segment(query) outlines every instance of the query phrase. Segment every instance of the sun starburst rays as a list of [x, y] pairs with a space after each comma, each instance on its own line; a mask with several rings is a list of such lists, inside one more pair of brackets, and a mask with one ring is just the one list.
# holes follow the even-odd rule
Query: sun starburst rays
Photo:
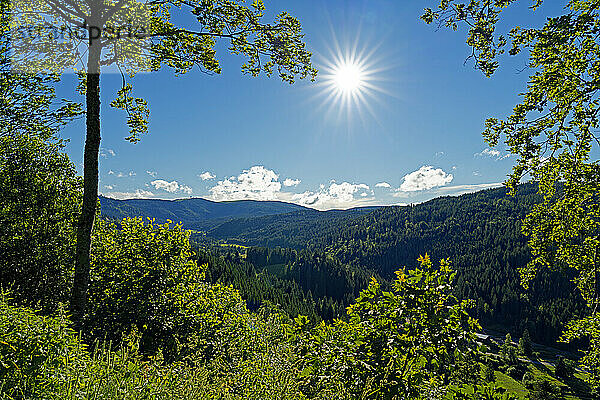
[[372, 103], [381, 101], [379, 94], [389, 94], [381, 85], [384, 80], [383, 73], [386, 69], [382, 64], [382, 60], [374, 56], [379, 46], [358, 48], [358, 37], [344, 50], [333, 34], [333, 39], [330, 44], [327, 57], [319, 54], [320, 63], [319, 68], [320, 72], [317, 83], [319, 89], [315, 97], [321, 98], [321, 107], [326, 109], [328, 115], [337, 115], [337, 121], [345, 120], [348, 124], [352, 124], [354, 117], [358, 117], [364, 124], [367, 114], [377, 120]]

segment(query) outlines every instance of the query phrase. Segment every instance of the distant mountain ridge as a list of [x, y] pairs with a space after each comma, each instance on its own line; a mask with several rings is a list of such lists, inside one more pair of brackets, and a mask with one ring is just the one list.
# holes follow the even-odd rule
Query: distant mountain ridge
[[117, 219], [140, 216], [154, 218], [159, 222], [163, 222], [169, 219], [175, 222], [182, 222], [187, 229], [204, 230], [231, 219], [257, 217], [282, 214], [298, 211], [314, 210], [295, 204], [276, 201], [266, 201], [246, 200], [217, 202], [200, 198], [170, 200], [150, 199], [138, 199], [118, 200], [100, 195], [101, 215], [106, 218]]

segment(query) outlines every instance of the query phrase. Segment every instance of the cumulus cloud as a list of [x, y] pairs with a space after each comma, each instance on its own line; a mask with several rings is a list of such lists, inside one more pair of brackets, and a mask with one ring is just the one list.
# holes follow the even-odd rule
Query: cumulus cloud
[[260, 200], [275, 200], [281, 189], [281, 184], [278, 180], [279, 176], [272, 170], [267, 169], [263, 166], [254, 166], [249, 169], [244, 171], [236, 177], [234, 176], [218, 182], [215, 186], [209, 189], [213, 199], [221, 201], [224, 200], [241, 200], [245, 199]]
[[132, 171], [128, 172], [130, 173], [116, 172], [112, 170], [109, 170], [108, 174], [111, 175], [116, 176], [114, 177], [120, 178], [128, 176], [131, 177], [136, 176], [136, 173]]
[[215, 178], [217, 176], [208, 171], [206, 171], [202, 173], [197, 176], [204, 181], [206, 180], [210, 180]]
[[283, 185], [287, 187], [296, 186], [300, 184], [301, 182], [301, 180], [300, 179], [296, 179], [286, 178], [283, 183]]
[[474, 154], [475, 157], [488, 157], [492, 158], [496, 160], [501, 160], [511, 156], [509, 154], [502, 156], [499, 150], [488, 148], [484, 148], [481, 152], [477, 153]]
[[113, 192], [103, 193], [104, 196], [119, 200], [130, 199], [144, 199], [151, 198], [155, 196], [155, 194], [149, 191], [138, 189], [134, 192]]
[[443, 186], [449, 183], [453, 180], [453, 175], [449, 174], [438, 168], [436, 169], [432, 166], [423, 166], [415, 171], [408, 174], [403, 177], [403, 182], [398, 190], [402, 192], [411, 192], [431, 189], [439, 186]]
[[156, 177], [157, 176], [157, 172], [155, 171], [146, 170], [146, 173], [152, 177]]
[[385, 182], [380, 182], [376, 184], [375, 187], [387, 188], [391, 188], [391, 185], [389, 183]]
[[116, 152], [112, 149], [108, 149], [100, 148], [100, 150], [99, 155], [104, 158], [108, 158], [109, 156], [113, 157], [116, 156]]
[[112, 190], [115, 188], [111, 185], [104, 185], [104, 188], [108, 190]]
[[312, 207], [319, 209], [342, 208], [347, 208], [361, 205], [360, 200], [355, 198], [355, 194], [364, 199], [369, 195], [369, 186], [365, 184], [352, 184], [348, 182], [338, 183], [332, 182], [327, 189], [324, 185], [320, 185], [320, 190], [316, 192], [307, 191], [303, 193], [292, 195], [292, 201], [299, 204]]
[[157, 189], [166, 191], [170, 193], [182, 192], [188, 194], [192, 194], [192, 188], [185, 185], [181, 185], [175, 180], [170, 182], [163, 180], [158, 179], [153, 181], [149, 183]]

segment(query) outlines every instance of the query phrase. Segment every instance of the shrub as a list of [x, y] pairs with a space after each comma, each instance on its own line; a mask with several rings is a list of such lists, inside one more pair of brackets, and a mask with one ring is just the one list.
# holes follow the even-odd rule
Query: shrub
[[67, 302], [72, 278], [76, 222], [79, 211], [81, 181], [76, 175], [75, 167], [63, 152], [61, 142], [45, 140], [34, 134], [7, 134], [0, 137], [0, 285], [11, 290], [12, 296], [19, 304], [40, 307], [46, 312], [54, 312], [59, 302]]
[[533, 374], [529, 371], [528, 371], [523, 375], [522, 379], [522, 383], [525, 387], [529, 389], [532, 388], [535, 381], [535, 378]]
[[249, 313], [238, 292], [231, 288], [219, 285], [210, 285], [203, 281], [203, 268], [194, 261], [189, 242], [189, 232], [182, 229], [181, 225], [144, 223], [141, 218], [126, 218], [118, 225], [100, 220], [93, 234], [88, 315], [85, 322], [85, 328], [91, 339], [107, 339], [117, 343], [134, 325], [141, 333], [140, 351], [149, 357], [161, 349], [167, 362], [180, 360], [193, 353], [204, 360], [230, 356], [229, 347], [235, 337], [244, 337], [243, 331], [248, 329]]
[[493, 384], [489, 384], [485, 385], [476, 385], [472, 386], [468, 385], [459, 387], [452, 387], [442, 399], [445, 400], [518, 400], [517, 396], [507, 393], [505, 389], [497, 387]]
[[246, 347], [247, 357], [237, 363], [228, 363], [222, 358], [216, 359], [206, 365], [193, 364], [186, 362], [163, 363], [160, 351], [156, 357], [144, 360], [138, 351], [140, 335], [136, 330], [121, 340], [121, 345], [114, 349], [109, 342], [100, 342], [90, 348], [81, 343], [77, 334], [68, 327], [70, 323], [62, 311], [54, 316], [40, 316], [27, 308], [10, 305], [4, 296], [0, 296], [0, 399], [46, 399], [55, 400], [110, 399], [128, 400], [139, 399], [207, 400], [216, 398], [229, 400], [246, 399], [299, 399], [304, 398], [298, 390], [290, 360], [289, 346], [283, 345], [285, 318], [275, 309], [261, 310], [252, 321], [255, 335], [247, 341], [251, 346]]
[[572, 377], [575, 371], [575, 366], [571, 360], [566, 360], [563, 356], [559, 356], [556, 363], [555, 368], [555, 377], [562, 379], [568, 379]]
[[[461, 370], [462, 362], [471, 358], [475, 344], [474, 331], [479, 326], [466, 312], [471, 302], [458, 300], [452, 296], [452, 282], [454, 275], [447, 261], [442, 260], [439, 268], [434, 268], [428, 256], [420, 257], [421, 267], [406, 273], [399, 271], [390, 292], [383, 290], [375, 278], [347, 310], [347, 321], [337, 320], [330, 324], [324, 322], [302, 336], [299, 347], [302, 389], [309, 396], [329, 389], [341, 387], [352, 398], [414, 398], [424, 387], [450, 380]], [[306, 322], [298, 318], [298, 322], [301, 327]]]
[[553, 383], [545, 379], [540, 380], [533, 381], [532, 388], [530, 391], [530, 400], [557, 400], [562, 398], [560, 388]]
[[46, 393], [52, 393], [57, 392], [62, 382], [68, 378], [69, 372], [67, 365], [81, 362], [78, 356], [82, 351], [83, 347], [72, 330], [67, 327], [67, 321], [63, 312], [55, 316], [39, 316], [28, 308], [10, 305], [5, 293], [0, 293], [0, 398], [22, 399], [31, 398], [44, 398]]
[[483, 367], [483, 371], [484, 379], [488, 382], [494, 382], [495, 380], [495, 376], [493, 364], [492, 364], [488, 362]]

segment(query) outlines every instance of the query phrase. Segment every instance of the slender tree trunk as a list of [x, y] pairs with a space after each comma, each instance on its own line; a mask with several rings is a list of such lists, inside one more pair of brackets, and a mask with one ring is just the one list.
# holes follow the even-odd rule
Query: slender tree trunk
[[100, 69], [99, 65], [101, 53], [101, 45], [100, 40], [94, 40], [90, 28], [90, 41], [89, 39], [86, 91], [86, 138], [84, 154], [84, 185], [83, 202], [77, 228], [77, 235], [74, 280], [72, 290], [70, 307], [73, 321], [76, 328], [80, 329], [86, 309], [88, 284], [89, 280], [90, 268], [91, 235], [95, 217], [98, 198], [98, 157], [101, 137], [100, 130]]

